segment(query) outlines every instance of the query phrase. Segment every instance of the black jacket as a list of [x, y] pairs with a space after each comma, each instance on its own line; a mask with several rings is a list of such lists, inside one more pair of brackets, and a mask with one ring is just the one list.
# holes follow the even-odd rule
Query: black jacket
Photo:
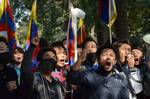
[[33, 89], [33, 90], [32, 94], [31, 99], [64, 99], [62, 92], [61, 86], [59, 84], [56, 80], [52, 79], [52, 82], [50, 83], [43, 77], [41, 73], [37, 72], [34, 74]]
[[127, 81], [123, 75], [118, 73], [114, 72], [108, 76], [105, 77], [100, 74], [99, 72], [95, 72], [83, 71], [82, 72], [76, 71], [71, 71], [69, 77], [72, 84], [83, 86], [86, 95], [83, 95], [85, 96], [81, 98], [84, 99], [129, 99], [129, 95], [127, 85]]
[[146, 70], [143, 76], [143, 80], [144, 94], [146, 96], [150, 96], [150, 70], [147, 69], [147, 72]]
[[19, 96], [18, 89], [14, 90], [11, 92], [8, 90], [7, 86], [8, 82], [12, 81], [16, 81], [16, 85], [17, 83], [17, 76], [16, 71], [11, 68], [6, 66], [5, 68], [4, 66], [4, 68], [0, 70], [0, 99], [19, 99]]
[[[54, 86], [50, 86], [52, 85], [39, 73], [32, 73], [32, 66], [31, 68], [32, 60], [32, 54], [34, 50], [35, 46], [31, 45], [28, 50], [25, 54], [25, 58], [23, 62], [21, 70], [22, 70], [23, 87], [24, 89], [22, 90], [26, 93], [22, 96], [25, 96], [21, 99], [62, 99], [62, 95], [61, 88], [53, 79], [54, 83], [53, 81]], [[50, 89], [54, 89], [55, 90], [50, 90]], [[55, 94], [52, 93], [54, 92]], [[54, 95], [56, 96], [53, 96]]]
[[27, 51], [25, 53], [23, 62], [21, 68], [21, 90], [20, 88], [21, 94], [21, 99], [30, 99], [32, 91], [33, 81], [34, 76], [33, 78], [32, 68], [31, 63], [32, 65], [32, 54], [34, 50], [34, 49], [36, 46], [32, 44], [31, 44]]

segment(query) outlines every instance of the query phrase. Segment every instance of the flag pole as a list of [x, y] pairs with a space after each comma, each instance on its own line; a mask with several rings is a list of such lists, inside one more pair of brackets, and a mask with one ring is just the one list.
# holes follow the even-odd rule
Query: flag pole
[[[8, 1], [4, 0], [4, 9], [5, 17], [5, 21], [6, 31], [7, 33], [7, 13], [6, 12], [7, 8], [8, 4], [7, 6], [7, 2]], [[8, 36], [8, 32], [7, 35]], [[6, 38], [8, 39], [10, 38]]]
[[111, 31], [112, 33], [111, 26], [112, 26], [111, 23], [111, 0], [109, 0], [109, 21], [108, 25], [109, 29], [109, 40], [111, 45], [112, 43], [112, 34]]
[[109, 39], [111, 45], [112, 43], [112, 30], [110, 25], [109, 27]]

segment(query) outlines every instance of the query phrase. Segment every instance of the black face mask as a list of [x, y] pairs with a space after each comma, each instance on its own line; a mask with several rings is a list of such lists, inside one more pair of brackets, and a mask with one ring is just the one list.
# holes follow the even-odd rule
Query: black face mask
[[88, 53], [86, 57], [86, 59], [84, 63], [86, 64], [84, 65], [93, 65], [96, 61], [96, 53]]
[[52, 59], [48, 59], [44, 60], [46, 59], [40, 61], [39, 66], [39, 70], [41, 73], [52, 72], [50, 71], [54, 70], [55, 66], [57, 62], [53, 59], [51, 58]]
[[5, 65], [8, 63], [9, 63], [10, 59], [9, 60], [10, 56], [9, 58], [9, 52], [4, 52], [6, 53], [0, 53], [0, 64]]

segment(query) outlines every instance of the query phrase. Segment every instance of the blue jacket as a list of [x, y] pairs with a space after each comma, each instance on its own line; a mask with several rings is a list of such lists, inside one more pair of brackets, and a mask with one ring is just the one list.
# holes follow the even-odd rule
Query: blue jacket
[[83, 96], [85, 96], [81, 98], [84, 99], [129, 99], [129, 94], [127, 85], [127, 81], [125, 77], [121, 74], [120, 74], [115, 71], [112, 71], [114, 72], [105, 77], [103, 76], [98, 72], [82, 71], [83, 72], [75, 71], [71, 71], [69, 77], [71, 83], [73, 84], [82, 86], [84, 88], [84, 92], [85, 91]]

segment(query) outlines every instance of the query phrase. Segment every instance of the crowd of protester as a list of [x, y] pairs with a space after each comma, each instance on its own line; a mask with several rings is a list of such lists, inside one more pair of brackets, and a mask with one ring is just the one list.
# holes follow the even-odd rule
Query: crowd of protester
[[[38, 37], [34, 37], [31, 41], [30, 48], [26, 51], [19, 47], [9, 51], [8, 43], [6, 39], [0, 36], [0, 99], [150, 99], [150, 58], [146, 56], [141, 47], [134, 46], [128, 41], [124, 41], [114, 42], [112, 45], [108, 44], [98, 45], [96, 41], [91, 38], [87, 38], [85, 42], [81, 45], [78, 45], [78, 59], [74, 65], [70, 66], [68, 64], [68, 60], [66, 40], [59, 41], [50, 43], [44, 39], [39, 39]], [[37, 59], [38, 63], [36, 69], [32, 67], [32, 55], [35, 48], [40, 45], [40, 51], [38, 52]]]

